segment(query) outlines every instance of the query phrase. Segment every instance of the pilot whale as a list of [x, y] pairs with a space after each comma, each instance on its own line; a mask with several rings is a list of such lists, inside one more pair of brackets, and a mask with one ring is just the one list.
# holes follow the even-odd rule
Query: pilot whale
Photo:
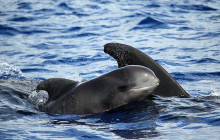
[[[47, 92], [49, 97], [45, 104], [39, 106], [39, 110], [49, 113], [68, 114], [94, 114], [104, 112], [123, 105], [136, 101], [141, 100], [150, 95], [159, 84], [159, 80], [156, 76], [152, 70], [143, 66], [133, 65], [122, 67], [112, 71], [94, 79], [81, 83], [76, 81], [60, 78], [54, 78], [48, 79], [42, 82], [36, 87], [36, 91], [39, 92], [43, 90]], [[33, 97], [31, 94], [29, 97]]]
[[157, 95], [165, 97], [177, 96], [180, 97], [190, 97], [190, 96], [177, 82], [166, 70], [149, 56], [148, 55], [133, 47], [125, 44], [117, 43], [108, 43], [104, 45], [104, 52], [108, 54], [114, 58], [117, 61], [119, 69], [121, 67], [123, 67], [129, 65], [139, 65], [147, 67], [153, 71], [156, 75], [160, 81], [160, 84], [153, 92], [154, 95]]

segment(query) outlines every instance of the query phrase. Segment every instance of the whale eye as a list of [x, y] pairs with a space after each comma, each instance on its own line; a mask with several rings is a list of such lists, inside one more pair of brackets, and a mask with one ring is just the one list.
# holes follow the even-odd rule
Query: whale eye
[[124, 85], [123, 86], [119, 86], [118, 89], [121, 93], [122, 92], [126, 91], [129, 87], [130, 86]]

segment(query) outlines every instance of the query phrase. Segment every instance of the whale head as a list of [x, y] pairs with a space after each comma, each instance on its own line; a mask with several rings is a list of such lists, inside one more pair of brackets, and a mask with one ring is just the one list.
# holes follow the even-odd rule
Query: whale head
[[124, 102], [128, 103], [134, 101], [140, 100], [147, 96], [149, 96], [153, 91], [159, 84], [159, 80], [156, 76], [153, 71], [148, 68], [143, 66], [134, 65], [130, 65], [128, 66], [122, 67], [121, 69], [124, 76], [119, 84], [118, 83], [117, 89], [120, 94], [117, 94], [123, 98], [124, 100]]
[[104, 75], [103, 75], [97, 79], [96, 80], [104, 79], [105, 83], [101, 86], [96, 85], [99, 87], [99, 99], [102, 99], [102, 106], [106, 106], [109, 109], [113, 108], [130, 103], [132, 102], [141, 100], [150, 95], [151, 95], [154, 90], [159, 84], [159, 80], [156, 76], [153, 71], [146, 67], [137, 65], [127, 65], [129, 66], [122, 67], [112, 71]]

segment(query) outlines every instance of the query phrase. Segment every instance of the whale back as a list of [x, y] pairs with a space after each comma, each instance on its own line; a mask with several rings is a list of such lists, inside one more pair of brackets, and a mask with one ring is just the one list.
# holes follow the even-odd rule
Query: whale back
[[70, 90], [74, 88], [78, 85], [79, 82], [67, 79], [61, 78], [50, 78], [52, 79], [48, 79], [42, 82], [37, 86], [36, 90], [43, 90], [47, 91], [49, 95], [49, 99], [48, 102], [59, 99], [62, 96]]
[[104, 45], [104, 52], [108, 54], [114, 58], [117, 62], [118, 63], [118, 67], [123, 67], [127, 65], [141, 65], [147, 67], [152, 70], [159, 79], [160, 81], [160, 85], [154, 90], [153, 94], [156, 95], [167, 97], [174, 96], [184, 97], [188, 97], [190, 96], [177, 82], [165, 69], [150, 57], [144, 53], [137, 49], [131, 46], [119, 43], [108, 43]]

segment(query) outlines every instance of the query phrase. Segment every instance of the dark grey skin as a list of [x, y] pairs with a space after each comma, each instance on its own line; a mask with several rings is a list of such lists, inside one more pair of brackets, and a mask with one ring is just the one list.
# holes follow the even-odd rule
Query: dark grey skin
[[144, 53], [137, 49], [128, 45], [117, 43], [109, 43], [105, 45], [104, 46], [104, 52], [108, 54], [118, 61], [118, 68], [128, 65], [141, 65], [147, 67], [153, 71], [156, 75], [160, 81], [160, 85], [154, 90], [153, 94], [156, 95], [167, 97], [175, 96], [182, 97], [190, 97], [190, 96], [177, 82], [163, 67], [156, 62], [150, 57]]
[[48, 92], [49, 98], [45, 105], [41, 106], [39, 109], [42, 111], [50, 113], [69, 114], [94, 114], [103, 112], [132, 102], [140, 100], [150, 95], [153, 91], [159, 84], [159, 80], [151, 70], [145, 67], [141, 66], [126, 66], [115, 70], [96, 78], [89, 81], [83, 83], [79, 83], [75, 81], [59, 78], [54, 78], [46, 80], [41, 83], [37, 86], [36, 90], [44, 90]]

